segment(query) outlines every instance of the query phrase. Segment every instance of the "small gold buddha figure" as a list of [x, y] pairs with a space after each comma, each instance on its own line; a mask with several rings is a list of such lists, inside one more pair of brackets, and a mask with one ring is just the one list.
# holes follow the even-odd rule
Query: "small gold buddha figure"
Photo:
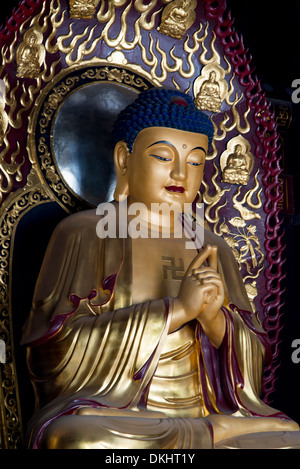
[[70, 0], [70, 17], [73, 18], [91, 19], [95, 16], [96, 7], [99, 2], [99, 0]]
[[196, 106], [201, 110], [206, 110], [214, 112], [220, 112], [222, 102], [220, 94], [220, 87], [217, 78], [216, 72], [214, 70], [209, 73], [209, 78], [202, 83], [200, 90], [197, 94], [195, 101]]
[[30, 29], [24, 35], [23, 41], [20, 45], [17, 51], [17, 62], [18, 66], [17, 71], [17, 76], [24, 78], [36, 78], [39, 76], [42, 63], [45, 55], [44, 46], [41, 44], [42, 38], [41, 34], [37, 31]]
[[232, 184], [236, 184], [247, 185], [249, 178], [249, 171], [245, 155], [243, 153], [242, 145], [238, 144], [234, 148], [234, 152], [228, 156], [227, 161], [222, 174], [222, 178], [223, 182], [227, 182]]
[[141, 93], [133, 104], [120, 113], [114, 128], [115, 147], [114, 158], [117, 176], [114, 200], [91, 210], [69, 216], [57, 226], [48, 247], [35, 290], [32, 308], [23, 332], [23, 344], [27, 346], [28, 367], [36, 398], [36, 410], [28, 427], [28, 447], [45, 449], [190, 449], [225, 447], [300, 447], [299, 426], [285, 415], [265, 404], [260, 397], [263, 368], [270, 358], [269, 338], [253, 313], [236, 263], [230, 248], [223, 239], [205, 229], [203, 239], [199, 244], [197, 226], [188, 216], [189, 209], [195, 200], [202, 180], [206, 154], [213, 137], [213, 127], [208, 117], [196, 108], [192, 97], [175, 90], [158, 88]]
[[188, 28], [191, 26], [195, 19], [195, 11], [196, 4], [195, 0], [176, 0], [166, 6], [162, 14], [162, 19], [161, 23], [159, 27], [159, 31], [164, 34], [168, 35], [177, 39], [182, 39]]

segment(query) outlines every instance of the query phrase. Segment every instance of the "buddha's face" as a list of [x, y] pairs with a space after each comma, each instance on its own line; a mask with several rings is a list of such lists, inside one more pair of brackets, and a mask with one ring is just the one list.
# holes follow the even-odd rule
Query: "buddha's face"
[[235, 148], [235, 153], [238, 154], [238, 155], [242, 153], [242, 149], [241, 145], [236, 145]]
[[32, 35], [30, 36], [28, 41], [30, 45], [35, 45], [36, 41], [36, 39], [35, 35]]
[[160, 203], [179, 204], [183, 208], [185, 204], [193, 202], [201, 185], [206, 154], [208, 146], [208, 139], [206, 135], [162, 127], [150, 127], [142, 130], [135, 139], [132, 152], [127, 159], [127, 175], [129, 199], [130, 203], [139, 202], [145, 204], [149, 209], [151, 203]]

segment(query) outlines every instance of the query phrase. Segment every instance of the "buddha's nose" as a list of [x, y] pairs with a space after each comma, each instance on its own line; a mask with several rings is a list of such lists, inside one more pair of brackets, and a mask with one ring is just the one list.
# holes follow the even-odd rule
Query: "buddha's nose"
[[175, 158], [174, 165], [171, 171], [170, 175], [173, 180], [182, 181], [186, 180], [187, 176], [187, 166], [185, 161], [183, 161], [179, 158]]

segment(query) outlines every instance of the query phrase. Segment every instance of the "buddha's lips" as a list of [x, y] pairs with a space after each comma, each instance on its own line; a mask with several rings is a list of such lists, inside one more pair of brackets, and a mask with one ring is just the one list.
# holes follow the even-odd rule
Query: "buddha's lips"
[[184, 193], [185, 191], [184, 187], [180, 186], [170, 186], [166, 187], [166, 191], [167, 190], [171, 192], [173, 192]]

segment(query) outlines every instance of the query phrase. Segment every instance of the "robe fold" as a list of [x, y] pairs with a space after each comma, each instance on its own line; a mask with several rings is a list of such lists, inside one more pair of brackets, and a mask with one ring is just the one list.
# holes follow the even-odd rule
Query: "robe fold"
[[[93, 210], [68, 217], [58, 225], [49, 244], [37, 283], [31, 312], [24, 327], [22, 343], [27, 346], [28, 367], [36, 398], [36, 411], [29, 424], [28, 443], [30, 447], [41, 448], [49, 429], [59, 423], [57, 434], [65, 427], [72, 428], [76, 423], [78, 440], [82, 431], [82, 444], [78, 447], [117, 448], [212, 448], [212, 428], [206, 417], [211, 414], [218, 413], [240, 416], [281, 416], [279, 412], [266, 405], [260, 398], [263, 367], [271, 358], [267, 336], [251, 309], [237, 266], [230, 249], [222, 239], [206, 231], [204, 244], [217, 244], [220, 270], [224, 279], [227, 301], [223, 309], [226, 321], [226, 334], [218, 350], [211, 344], [197, 321], [192, 321], [173, 333], [168, 334], [173, 305], [172, 297], [153, 299], [140, 304], [132, 304], [132, 247], [130, 238], [99, 238], [96, 233], [97, 216]], [[86, 425], [90, 425], [93, 409], [96, 409], [89, 437], [83, 441], [88, 432]]]

